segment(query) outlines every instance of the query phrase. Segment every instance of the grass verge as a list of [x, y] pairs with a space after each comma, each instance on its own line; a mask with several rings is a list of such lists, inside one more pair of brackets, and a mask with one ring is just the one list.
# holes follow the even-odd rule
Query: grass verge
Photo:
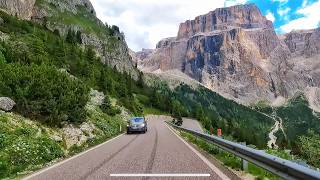
[[[40, 122], [34, 121], [13, 113], [0, 112], [0, 179], [19, 179], [35, 171], [48, 166], [75, 155], [88, 149], [104, 142], [122, 133], [124, 129], [125, 124], [120, 115], [113, 116], [109, 116], [104, 113], [97, 107], [92, 106], [88, 111], [87, 123], [94, 124], [95, 128], [92, 136], [83, 132], [87, 139], [88, 140], [80, 145], [76, 144], [69, 148], [66, 147], [66, 137], [62, 129], [46, 126]], [[57, 141], [54, 136], [63, 138]]]

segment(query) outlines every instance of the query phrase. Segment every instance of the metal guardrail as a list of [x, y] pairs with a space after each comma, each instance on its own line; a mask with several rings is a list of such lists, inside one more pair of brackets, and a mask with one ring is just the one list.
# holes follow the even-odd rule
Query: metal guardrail
[[224, 150], [229, 152], [239, 157], [259, 166], [284, 179], [293, 179], [314, 180], [312, 179], [320, 180], [320, 172], [284, 159], [268, 154], [260, 150], [258, 150], [236, 143], [214, 136], [206, 134], [186, 128], [181, 127], [177, 126], [170, 122], [165, 122], [173, 127], [180, 130], [187, 132], [191, 134], [202, 138], [219, 147]]

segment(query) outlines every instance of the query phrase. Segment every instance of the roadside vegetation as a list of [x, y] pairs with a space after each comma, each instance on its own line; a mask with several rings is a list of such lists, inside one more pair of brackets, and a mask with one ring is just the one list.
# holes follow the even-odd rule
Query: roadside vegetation
[[[195, 145], [210, 154], [215, 158], [221, 162], [221, 163], [230, 168], [238, 171], [242, 171], [242, 163], [241, 158], [238, 157], [219, 148], [203, 139], [194, 136], [190, 134], [185, 132], [179, 131], [181, 136], [187, 140], [189, 142]], [[266, 179], [275, 180], [282, 179], [275, 175], [252, 163], [248, 162], [248, 168], [247, 173], [254, 175], [257, 179]], [[294, 156], [292, 154], [291, 156], [289, 152], [281, 150], [275, 150], [267, 149], [266, 152], [285, 159], [291, 160], [295, 160], [297, 158]], [[231, 141], [236, 142], [232, 137], [228, 136], [224, 136], [224, 138]], [[255, 148], [255, 145], [251, 145], [252, 148]]]

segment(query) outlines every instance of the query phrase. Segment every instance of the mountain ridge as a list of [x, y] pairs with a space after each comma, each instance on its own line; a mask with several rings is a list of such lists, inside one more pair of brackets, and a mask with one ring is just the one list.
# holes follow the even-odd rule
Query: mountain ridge
[[[117, 26], [110, 26], [104, 23], [96, 17], [96, 13], [90, 0], [55, 1], [53, 0], [15, 0], [11, 1], [5, 0], [0, 0], [0, 9], [11, 15], [18, 17], [19, 19], [28, 20], [41, 24], [51, 31], [66, 37], [70, 30], [80, 34], [81, 44], [93, 46], [96, 53], [100, 56], [103, 63], [113, 66], [119, 71], [123, 72], [124, 71], [130, 72], [133, 78], [137, 79], [139, 74], [131, 60], [131, 56], [129, 54], [129, 49], [125, 41], [123, 33], [122, 34]], [[108, 30], [112, 28], [112, 31]]]
[[164, 73], [171, 70], [176, 69], [196, 80], [206, 87], [240, 103], [249, 105], [264, 101], [270, 104], [281, 99], [288, 99], [293, 96], [297, 91], [305, 91], [306, 87], [319, 87], [319, 61], [317, 61], [320, 50], [319, 43], [320, 38], [319, 33], [319, 29], [299, 31], [295, 31], [281, 36], [277, 35], [271, 22], [264, 17], [257, 6], [253, 4], [240, 5], [224, 8], [219, 8], [204, 15], [198, 16], [193, 20], [188, 20], [180, 24], [177, 37], [162, 39], [153, 51], [143, 52], [137, 52], [147, 54], [138, 61], [138, 68], [143, 71], [149, 73], [160, 70]]

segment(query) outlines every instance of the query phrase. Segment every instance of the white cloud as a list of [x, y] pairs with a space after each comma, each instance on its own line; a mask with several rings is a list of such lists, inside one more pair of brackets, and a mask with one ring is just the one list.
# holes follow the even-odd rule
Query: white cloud
[[271, 0], [274, 2], [278, 2], [282, 4], [286, 4], [289, 0]]
[[308, 0], [303, 0], [302, 4], [302, 8], [306, 7], [307, 3], [308, 5]]
[[274, 22], [275, 21], [275, 17], [274, 14], [269, 11], [268, 11], [266, 15], [266, 18], [271, 21]]
[[248, 1], [246, 0], [225, 0], [225, 2], [224, 6], [226, 7], [242, 4], [244, 4]]
[[282, 26], [280, 28], [281, 31], [286, 33], [296, 29], [311, 29], [316, 28], [319, 22], [320, 18], [320, 0], [318, 0], [318, 1], [305, 7], [303, 7], [298, 10], [297, 9], [297, 14], [303, 15], [303, 17], [293, 20]]
[[286, 7], [284, 8], [279, 8], [277, 11], [278, 15], [279, 13], [280, 18], [286, 21], [290, 20], [289, 19], [289, 16], [288, 16], [291, 9], [292, 8]]
[[277, 13], [281, 16], [285, 16], [289, 13], [291, 9], [288, 7], [284, 8], [279, 8], [277, 11]]
[[130, 0], [123, 1], [115, 0], [91, 0], [96, 10], [98, 18], [110, 25], [114, 24], [120, 27], [120, 30], [124, 32], [126, 37], [126, 40], [130, 48], [137, 51], [143, 48], [154, 48], [157, 42], [163, 38], [175, 36], [177, 35], [179, 24], [189, 19], [193, 19], [199, 15], [208, 13], [208, 12], [220, 7], [244, 3], [248, 0], [194, 0], [192, 1], [188, 0], [184, 1], [180, 0]]

